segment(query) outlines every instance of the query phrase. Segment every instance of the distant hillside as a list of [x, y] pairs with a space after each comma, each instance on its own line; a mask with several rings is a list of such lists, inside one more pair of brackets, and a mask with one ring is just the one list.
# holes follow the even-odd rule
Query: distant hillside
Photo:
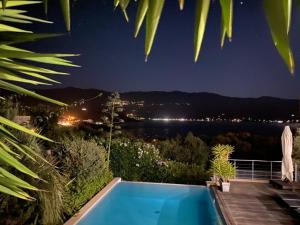
[[[199, 118], [217, 116], [223, 115], [224, 118], [247, 117], [266, 119], [289, 119], [292, 113], [299, 118], [299, 100], [293, 99], [283, 99], [270, 97], [250, 98], [239, 98], [222, 96], [217, 94], [209, 93], [188, 93], [175, 91], [173, 92], [166, 92], [154, 91], [152, 92], [131, 92], [121, 93], [121, 99], [131, 102], [145, 102], [143, 107], [133, 104], [129, 104], [126, 108], [126, 113], [130, 113], [147, 118], [150, 117], [172, 117]], [[86, 112], [81, 112], [77, 109], [72, 110], [84, 118], [98, 118], [103, 104], [106, 100], [109, 92], [93, 89], [70, 88], [37, 90], [37, 92], [49, 97], [69, 103], [83, 99], [87, 99], [95, 96], [101, 92], [104, 93], [102, 97], [87, 103], [84, 107], [88, 109]], [[21, 103], [28, 105], [34, 105], [42, 103], [42, 102], [26, 97], [22, 97]]]

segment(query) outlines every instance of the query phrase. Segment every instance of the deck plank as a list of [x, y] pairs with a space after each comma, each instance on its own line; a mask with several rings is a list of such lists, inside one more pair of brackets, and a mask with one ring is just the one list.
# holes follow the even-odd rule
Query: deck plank
[[280, 203], [279, 198], [279, 194], [287, 194], [292, 192], [284, 190], [278, 190], [274, 188], [269, 184], [264, 183], [242, 182], [231, 182], [231, 190], [229, 193], [225, 193], [218, 191], [218, 194], [221, 198], [226, 210], [234, 223], [233, 225], [256, 225], [261, 224], [284, 225], [293, 225], [300, 224], [300, 219], [291, 214], [290, 210]]

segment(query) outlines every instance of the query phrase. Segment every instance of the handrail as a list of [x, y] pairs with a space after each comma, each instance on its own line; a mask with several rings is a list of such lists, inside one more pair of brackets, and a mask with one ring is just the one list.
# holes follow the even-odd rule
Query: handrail
[[253, 162], [251, 161], [258, 162], [273, 162], [280, 163], [283, 161], [277, 161], [263, 160], [254, 160], [248, 159], [250, 160], [244, 159], [234, 159], [230, 158], [229, 160], [230, 160], [234, 161], [232, 160], [239, 161], [249, 161]]
[[[234, 176], [234, 179], [241, 180], [241, 179], [248, 180], [272, 180], [270, 179], [279, 180], [281, 179], [281, 165], [282, 161], [278, 161], [258, 160], [236, 159], [229, 159], [229, 161], [233, 163], [236, 169], [236, 172]], [[298, 172], [298, 168], [300, 169], [300, 165], [299, 168], [295, 162], [294, 165], [294, 180], [297, 181], [300, 179], [300, 170]]]

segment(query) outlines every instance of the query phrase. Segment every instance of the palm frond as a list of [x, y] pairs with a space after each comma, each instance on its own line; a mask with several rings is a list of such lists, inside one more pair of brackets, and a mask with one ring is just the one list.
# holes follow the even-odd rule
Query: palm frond
[[276, 48], [279, 53], [288, 67], [291, 74], [293, 74], [295, 65], [294, 64], [294, 59], [289, 40], [288, 33], [290, 25], [291, 12], [290, 7], [291, 3], [286, 3], [290, 0], [277, 1], [269, 0], [264, 0], [263, 5], [264, 5], [264, 9], [266, 16], [270, 29], [273, 41]]
[[[66, 73], [38, 66], [41, 64], [47, 64], [72, 67], [77, 67], [69, 60], [64, 58], [76, 56], [75, 54], [36, 53], [25, 49], [15, 47], [14, 44], [38, 40], [44, 38], [54, 37], [61, 34], [35, 34], [30, 30], [26, 30], [20, 27], [23, 23], [27, 24], [33, 22], [48, 23], [52, 22], [26, 15], [27, 11], [13, 8], [31, 4], [37, 4], [41, 1], [26, 1], [10, 0], [6, 1], [2, 0], [0, 4], [0, 88], [17, 93], [30, 96], [45, 101], [63, 106], [67, 104], [46, 97], [22, 87], [16, 83], [24, 83], [34, 85], [50, 85], [58, 82], [47, 76], [60, 75], [69, 75]], [[4, 117], [0, 116], [0, 159], [5, 167], [0, 166], [0, 192], [27, 200], [34, 200], [25, 190], [30, 190], [37, 191], [37, 188], [25, 181], [19, 178], [9, 171], [10, 167], [36, 179], [40, 179], [38, 174], [24, 165], [20, 160], [24, 157], [36, 162], [36, 158], [42, 159], [44, 162], [48, 162], [33, 150], [19, 141], [13, 133], [16, 131], [48, 141], [53, 141]], [[61, 1], [62, 7], [68, 30], [70, 26], [69, 0]], [[35, 65], [29, 63], [34, 61]]]

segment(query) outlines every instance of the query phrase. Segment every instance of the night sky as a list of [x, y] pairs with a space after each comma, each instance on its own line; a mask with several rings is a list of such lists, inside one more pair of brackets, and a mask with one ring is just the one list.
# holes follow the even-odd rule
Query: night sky
[[[54, 86], [55, 88], [69, 86], [85, 88], [95, 88], [113, 91], [151, 91], [155, 90], [170, 91], [176, 90], [188, 92], [212, 92], [227, 96], [246, 97], [273, 96], [285, 98], [300, 98], [300, 45], [300, 29], [296, 30], [300, 25], [300, 7], [294, 4], [292, 23], [290, 34], [293, 47], [296, 66], [295, 78], [290, 75], [286, 66], [274, 47], [263, 10], [261, 0], [251, 0], [235, 1], [234, 12], [233, 41], [225, 43], [224, 49], [220, 50], [220, 9], [218, 1], [212, 2], [204, 40], [198, 63], [193, 63], [193, 33], [195, 0], [186, 1], [185, 11], [179, 11], [177, 0], [167, 0], [165, 5], [152, 51], [147, 63], [144, 62], [144, 30], [141, 30], [140, 35], [137, 39], [133, 38], [134, 23], [136, 8], [136, 4], [132, 4], [128, 11], [131, 20], [129, 24], [126, 23], [120, 10], [113, 11], [113, 4], [111, 0], [78, 0], [72, 7], [72, 30], [70, 34], [50, 40], [45, 40], [26, 45], [27, 48], [48, 52], [81, 53], [80, 57], [74, 58], [74, 62], [82, 66], [81, 68], [63, 68], [64, 71], [71, 72], [71, 76], [57, 78], [64, 84]], [[65, 32], [61, 11], [57, 5], [50, 5], [48, 18], [56, 23], [52, 25], [35, 25], [33, 29], [37, 31], [52, 32]], [[45, 18], [41, 5], [33, 11], [40, 17]]]

